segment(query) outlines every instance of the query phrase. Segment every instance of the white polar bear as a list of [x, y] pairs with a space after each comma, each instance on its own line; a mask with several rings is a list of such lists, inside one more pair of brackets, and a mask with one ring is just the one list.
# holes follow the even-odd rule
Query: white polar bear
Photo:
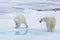
[[56, 26], [56, 21], [55, 17], [51, 16], [52, 17], [44, 17], [40, 20], [40, 24], [43, 20], [44, 21], [46, 22], [47, 30], [49, 32], [54, 32], [55, 24]]
[[24, 23], [26, 26], [27, 29], [28, 27], [28, 26], [25, 19], [24, 15], [21, 14], [17, 15], [14, 19], [14, 23], [15, 21], [16, 28], [20, 28], [18, 27], [22, 24], [20, 23]]

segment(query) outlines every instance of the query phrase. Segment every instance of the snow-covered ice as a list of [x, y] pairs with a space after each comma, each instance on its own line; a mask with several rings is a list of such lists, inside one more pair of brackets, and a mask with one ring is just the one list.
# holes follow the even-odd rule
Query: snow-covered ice
[[[58, 0], [59, 1], [55, 0], [51, 1], [53, 0], [0, 0], [0, 40], [60, 40], [60, 11], [55, 11], [57, 12], [53, 11], [41, 11], [31, 10], [34, 9], [49, 9], [56, 8], [60, 8], [60, 1]], [[45, 22], [41, 23], [39, 23], [39, 20], [43, 17], [45, 16], [55, 16], [56, 18], [56, 22], [55, 31], [53, 32], [47, 32], [46, 29], [47, 31], [46, 26]], [[13, 20], [16, 15], [18, 15], [19, 14], [23, 14], [25, 17], [27, 23], [29, 27], [29, 28], [26, 29], [24, 24], [21, 25], [21, 28], [17, 29], [15, 29], [15, 27], [14, 20]], [[25, 33], [26, 33], [26, 34], [25, 35]]]
[[[12, 13], [0, 15], [0, 39], [3, 40], [60, 40], [60, 12], [58, 10], [57, 12], [51, 11], [40, 11], [40, 12], [33, 10], [29, 9], [25, 9], [27, 10], [24, 10], [24, 12], [16, 13]], [[47, 32], [46, 30], [46, 26], [44, 22], [43, 23], [39, 23], [39, 20], [43, 17], [45, 16], [55, 16], [56, 18], [57, 23], [56, 21], [56, 23], [55, 32]], [[23, 28], [25, 27], [26, 26], [22, 24], [21, 27], [22, 28], [16, 29], [14, 28], [15, 26], [13, 19], [17, 14], [23, 14], [25, 16], [27, 23], [29, 27], [28, 29]], [[25, 34], [26, 30], [28, 30], [27, 33], [28, 34]]]

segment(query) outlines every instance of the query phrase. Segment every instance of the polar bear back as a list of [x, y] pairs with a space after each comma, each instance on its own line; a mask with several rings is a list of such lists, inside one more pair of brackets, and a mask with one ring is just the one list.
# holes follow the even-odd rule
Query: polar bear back
[[52, 23], [50, 22], [55, 23], [56, 23], [56, 21], [55, 17], [51, 16], [52, 17], [44, 17], [45, 22], [48, 23]]
[[20, 15], [17, 15], [14, 19], [14, 21], [20, 22], [24, 22], [25, 20], [24, 15], [18, 14]]

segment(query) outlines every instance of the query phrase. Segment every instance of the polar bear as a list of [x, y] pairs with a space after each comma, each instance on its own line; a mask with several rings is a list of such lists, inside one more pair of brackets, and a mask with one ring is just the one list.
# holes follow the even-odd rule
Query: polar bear
[[51, 17], [48, 16], [46, 17], [41, 18], [40, 23], [43, 21], [47, 22], [46, 23], [48, 33], [49, 32], [54, 32], [54, 29], [56, 24], [56, 20], [54, 16], [49, 16]]
[[24, 15], [20, 14], [18, 15], [16, 15], [14, 19], [14, 21], [17, 29], [18, 28], [22, 25], [20, 24], [23, 23], [27, 26], [25, 27], [28, 28], [28, 26], [25, 19]]

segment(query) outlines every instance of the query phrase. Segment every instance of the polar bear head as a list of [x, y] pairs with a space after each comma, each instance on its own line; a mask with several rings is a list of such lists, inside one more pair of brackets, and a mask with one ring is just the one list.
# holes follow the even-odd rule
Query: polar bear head
[[42, 18], [41, 18], [39, 22], [41, 23], [41, 22], [45, 21], [45, 23], [48, 19], [48, 17], [44, 17]]

